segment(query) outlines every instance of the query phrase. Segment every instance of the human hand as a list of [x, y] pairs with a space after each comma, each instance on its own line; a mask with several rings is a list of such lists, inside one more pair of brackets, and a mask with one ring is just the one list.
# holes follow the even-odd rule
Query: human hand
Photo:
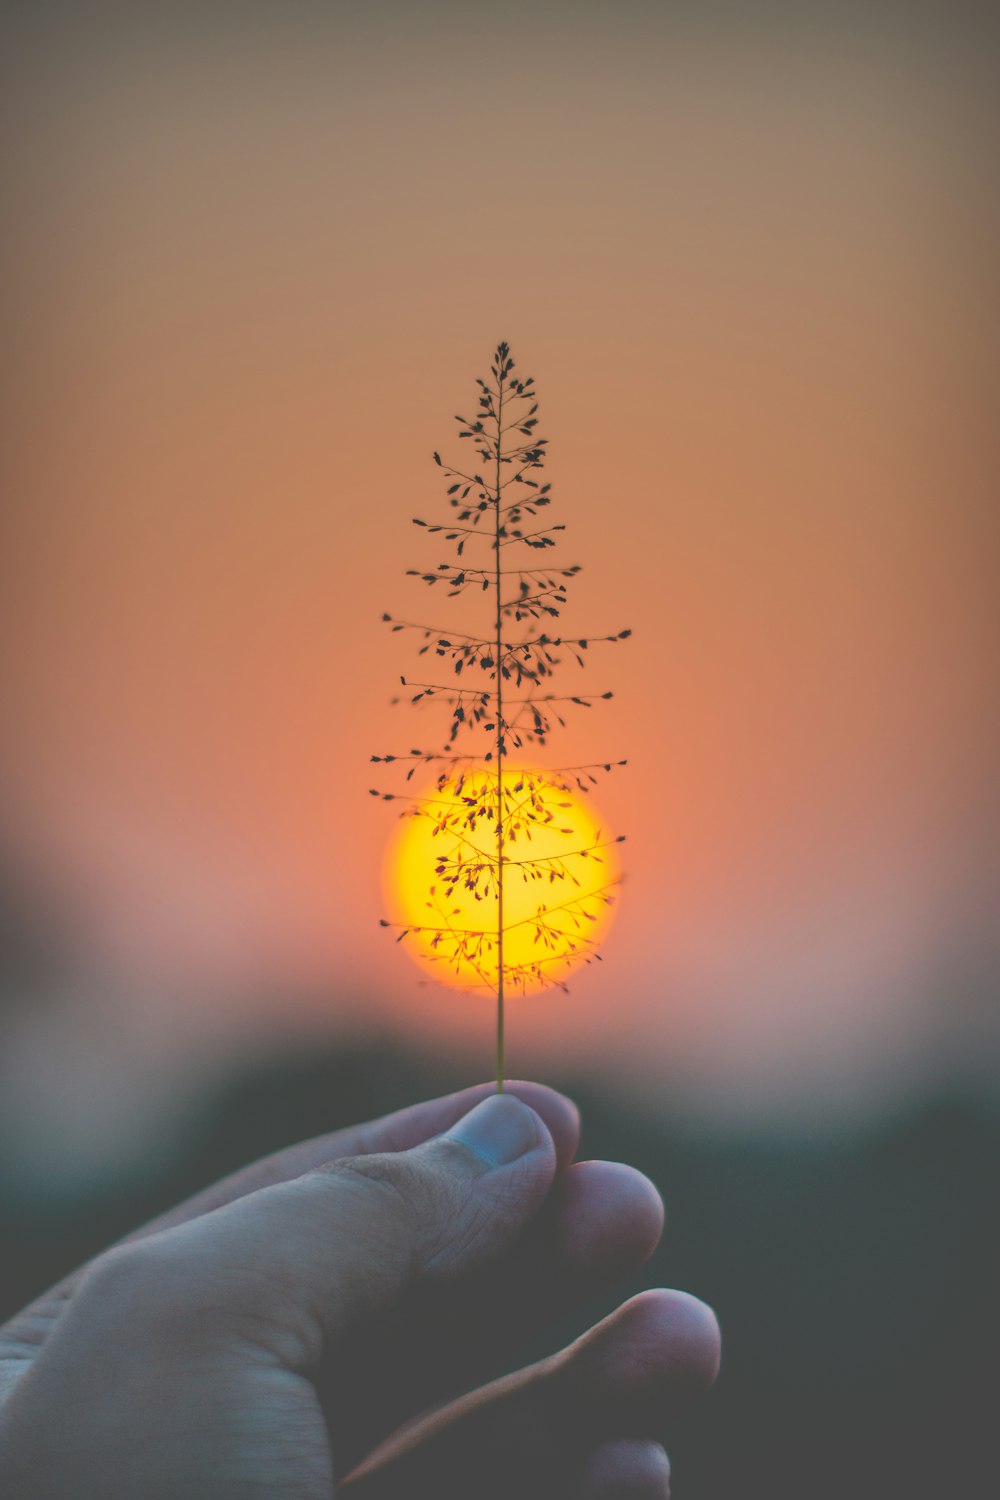
[[502, 1097], [482, 1086], [291, 1148], [230, 1177], [103, 1254], [0, 1329], [0, 1495], [19, 1500], [326, 1500], [510, 1500], [659, 1500], [668, 1493], [668, 1465], [655, 1437], [678, 1397], [712, 1383], [719, 1363], [718, 1331], [710, 1309], [680, 1292], [652, 1291], [636, 1296], [559, 1355], [481, 1386], [520, 1340], [643, 1263], [660, 1239], [663, 1207], [650, 1181], [625, 1165], [573, 1161], [579, 1140], [577, 1112], [566, 1098], [538, 1085], [513, 1084]]

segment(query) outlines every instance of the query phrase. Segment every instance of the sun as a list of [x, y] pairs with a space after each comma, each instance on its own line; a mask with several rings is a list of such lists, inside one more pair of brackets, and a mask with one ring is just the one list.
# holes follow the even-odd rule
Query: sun
[[[503, 777], [505, 842], [504, 901], [504, 979], [507, 990], [529, 994], [564, 981], [582, 965], [599, 956], [598, 949], [610, 926], [620, 875], [615, 839], [586, 799], [559, 774], [507, 765]], [[416, 796], [388, 850], [385, 868], [385, 895], [404, 944], [416, 961], [436, 978], [459, 988], [492, 996], [497, 988], [496, 773], [486, 767], [468, 769]]]

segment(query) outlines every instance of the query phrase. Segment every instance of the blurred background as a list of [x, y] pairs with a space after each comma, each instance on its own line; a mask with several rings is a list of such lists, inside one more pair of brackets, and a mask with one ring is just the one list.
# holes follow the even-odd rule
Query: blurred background
[[537, 383], [567, 561], [584, 565], [565, 624], [636, 633], [587, 674], [617, 697], [568, 725], [551, 762], [629, 757], [629, 768], [599, 787], [601, 817], [628, 837], [625, 887], [604, 958], [571, 987], [510, 1006], [509, 1070], [572, 1088], [586, 1109], [586, 1153], [624, 1157], [652, 1173], [669, 1203], [666, 1244], [645, 1280], [683, 1284], [716, 1304], [728, 1339], [725, 1374], [711, 1403], [672, 1437], [677, 1492], [689, 1497], [973, 1494], [987, 1448], [1000, 1244], [1000, 974], [996, 490], [997, 26], [984, 6], [942, 5], [506, 3], [34, 4], [3, 7], [3, 499], [0, 546], [0, 1317], [146, 1213], [275, 1145], [490, 1075], [493, 1020], [488, 1002], [429, 984], [378, 926], [393, 810], [368, 798], [371, 756], [434, 737], [434, 721], [389, 703], [412, 657], [380, 613], [459, 624], [466, 607], [429, 596], [403, 572], [432, 558], [408, 522], [440, 496], [435, 466], [499, 338]]

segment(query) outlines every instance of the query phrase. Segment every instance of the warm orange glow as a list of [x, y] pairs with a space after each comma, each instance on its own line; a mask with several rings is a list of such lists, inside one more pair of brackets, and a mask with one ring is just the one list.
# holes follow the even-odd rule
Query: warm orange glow
[[[602, 826], [589, 802], [550, 774], [506, 767], [503, 780], [507, 836], [504, 887], [504, 975], [509, 988], [527, 994], [563, 981], [581, 965], [593, 958], [610, 925], [619, 874], [614, 837]], [[385, 885], [392, 914], [407, 934], [403, 945], [440, 981], [490, 995], [496, 991], [497, 971], [495, 889], [484, 889], [483, 869], [495, 859], [495, 818], [480, 816], [471, 830], [465, 825], [469, 802], [495, 801], [495, 772], [482, 769], [465, 775], [460, 792], [454, 780], [441, 788], [433, 785], [404, 817], [387, 856]], [[441, 873], [459, 862], [467, 873], [451, 885]]]
[[[0, 903], [77, 956], [65, 990], [87, 1047], [169, 1035], [228, 1053], [269, 1014], [277, 1041], [354, 1027], [422, 1046], [485, 1048], [490, 1009], [439, 983], [413, 998], [414, 967], [376, 919], [402, 916], [395, 871], [381, 887], [394, 808], [363, 795], [370, 754], [443, 742], [439, 705], [393, 706], [392, 686], [412, 662], [382, 611], [458, 630], [467, 615], [405, 573], [441, 556], [407, 521], [441, 499], [432, 458], [493, 340], [506, 337], [538, 380], [567, 562], [582, 565], [560, 632], [634, 630], [627, 651], [593, 650], [579, 688], [615, 690], [612, 703], [574, 711], [539, 761], [627, 756], [633, 768], [600, 783], [600, 817], [630, 835], [627, 894], [602, 966], [574, 975], [571, 1007], [554, 994], [518, 1007], [516, 1069], [627, 1069], [708, 1108], [817, 1111], [881, 1105], [974, 1029], [972, 1003], [931, 1010], [932, 978], [992, 956], [998, 697], [996, 442], [987, 385], [992, 378], [993, 96], [975, 28], [958, 22], [858, 30], [850, 6], [796, 29], [719, 27], [713, 7], [656, 5], [537, 7], [532, 37], [491, 7], [394, 6], [300, 6], [230, 9], [163, 6], [167, 29], [130, 23], [115, 46], [100, 26], [17, 24], [4, 99], [18, 164], [8, 171], [4, 275], [11, 304], [0, 581]], [[530, 99], [531, 140], [490, 157], [490, 191], [504, 229], [490, 234], [470, 204], [483, 162], [475, 121], [485, 56], [515, 116]], [[24, 1041], [44, 1062], [37, 1098], [64, 1107], [50, 1007], [38, 1007]]]

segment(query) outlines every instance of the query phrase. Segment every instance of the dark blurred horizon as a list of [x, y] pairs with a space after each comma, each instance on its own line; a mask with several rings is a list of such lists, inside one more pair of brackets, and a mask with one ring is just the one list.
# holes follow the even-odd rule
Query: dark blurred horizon
[[[479, 1028], [422, 1036], [418, 1017], [429, 986], [413, 978], [409, 997], [415, 1013], [408, 1026], [392, 1026], [369, 985], [332, 992], [322, 977], [311, 985], [238, 985], [209, 996], [179, 995], [176, 1011], [162, 992], [148, 998], [113, 989], [102, 969], [86, 972], [71, 922], [45, 923], [39, 906], [9, 888], [0, 897], [0, 1184], [56, 1204], [124, 1186], [185, 1150], [215, 1106], [252, 1078], [307, 1066], [309, 1058], [357, 1054], [377, 1073], [377, 1058], [410, 1059], [416, 1075], [446, 1090], [488, 1079], [492, 1065], [493, 1021], [490, 1004], [457, 994], [455, 1005], [475, 1006]], [[656, 1128], [775, 1150], [845, 1147], [943, 1107], [988, 1119], [1000, 1113], [1000, 1005], [989, 967], [966, 953], [950, 973], [928, 974], [921, 1030], [908, 1026], [908, 1063], [886, 1075], [852, 1066], [846, 1087], [844, 1059], [832, 1057], [823, 1089], [821, 1059], [805, 1058], [801, 1083], [774, 1090], [768, 1069], [699, 1064], [690, 1054], [636, 1060], [633, 1045], [563, 1048], [542, 1042], [530, 1024], [530, 1008], [547, 1003], [548, 996], [514, 999], [509, 1014], [509, 1074], [582, 1090]], [[572, 990], [563, 1002], [572, 1016]]]

